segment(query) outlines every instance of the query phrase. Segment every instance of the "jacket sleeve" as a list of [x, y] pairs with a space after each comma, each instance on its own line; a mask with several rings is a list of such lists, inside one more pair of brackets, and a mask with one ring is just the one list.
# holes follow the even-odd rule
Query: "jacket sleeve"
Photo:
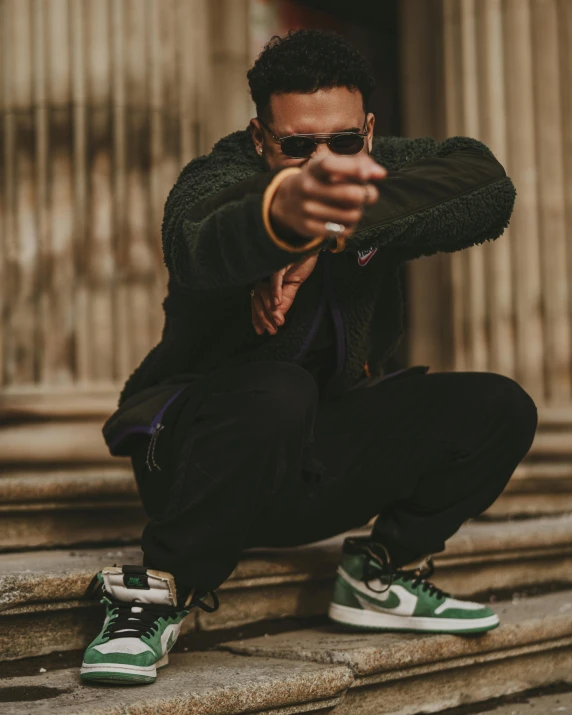
[[302, 250], [306, 239], [291, 237], [281, 245], [292, 245], [292, 251], [276, 244], [265, 229], [262, 216], [262, 196], [277, 172], [261, 172], [217, 192], [198, 202], [192, 203], [188, 185], [175, 185], [167, 200], [162, 229], [164, 259], [171, 277], [177, 284], [186, 289], [207, 290], [249, 285], [271, 274], [295, 260], [299, 260], [312, 252]]
[[[365, 211], [357, 230], [347, 244], [349, 249], [365, 245], [391, 248], [402, 260], [431, 255], [439, 251], [453, 252], [500, 236], [508, 225], [513, 208], [516, 194], [514, 186], [501, 165], [486, 146], [477, 140], [463, 137], [454, 137], [441, 143], [426, 139], [412, 140], [407, 153], [415, 159], [397, 169], [388, 171], [387, 177], [378, 182], [379, 200]], [[418, 157], [423, 149], [429, 156]]]

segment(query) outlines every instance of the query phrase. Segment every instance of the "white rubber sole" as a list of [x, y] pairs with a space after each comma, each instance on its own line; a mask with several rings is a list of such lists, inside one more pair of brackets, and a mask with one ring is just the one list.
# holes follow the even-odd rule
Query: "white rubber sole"
[[136, 666], [124, 664], [112, 663], [89, 664], [83, 663], [80, 670], [80, 677], [85, 680], [100, 682], [105, 682], [119, 684], [127, 684], [131, 683], [136, 684], [150, 683], [156, 680], [158, 670], [167, 666], [169, 661], [167, 652], [155, 665], [145, 666]]
[[448, 618], [401, 616], [344, 606], [336, 603], [331, 603], [329, 608], [328, 615], [331, 620], [344, 625], [380, 630], [387, 630], [462, 633], [477, 632], [491, 630], [499, 625], [499, 617], [495, 614], [486, 618], [466, 619], [458, 619]]

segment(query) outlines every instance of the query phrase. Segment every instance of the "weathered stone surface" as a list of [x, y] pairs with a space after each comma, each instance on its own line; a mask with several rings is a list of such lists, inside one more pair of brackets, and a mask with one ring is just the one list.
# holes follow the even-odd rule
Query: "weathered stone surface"
[[[483, 656], [483, 661], [463, 665], [458, 662], [453, 662], [453, 668], [447, 668], [447, 664], [438, 663], [435, 669], [416, 672], [407, 677], [351, 688], [335, 711], [335, 715], [416, 715], [423, 713], [440, 713], [454, 707], [480, 702], [557, 682], [569, 681], [572, 673], [572, 647], [528, 653], [505, 651], [498, 654], [498, 658]], [[527, 710], [517, 710], [517, 715], [526, 715]]]
[[[541, 459], [527, 459], [517, 467], [504, 492], [488, 510], [487, 514], [495, 516], [536, 515], [566, 513], [570, 513], [572, 509], [572, 462], [569, 458], [561, 461], [548, 461]], [[563, 435], [569, 441], [568, 435]]]
[[138, 541], [146, 522], [142, 507], [130, 498], [120, 502], [62, 503], [0, 507], [0, 551], [36, 548], [65, 548], [71, 545], [88, 545], [106, 543], [133, 543]]
[[569, 547], [572, 542], [572, 514], [542, 518], [525, 521], [516, 520], [502, 522], [474, 521], [468, 522], [448, 541], [446, 551], [438, 557], [445, 563], [457, 556], [465, 557], [470, 555], [473, 557], [498, 552], [499, 557], [503, 557], [507, 550], [518, 553], [522, 550], [550, 548], [557, 546]]
[[562, 692], [554, 694], [522, 696], [512, 703], [500, 704], [494, 711], [494, 715], [551, 715], [557, 713], [572, 714], [572, 692]]
[[[531, 572], [528, 583], [538, 583], [530, 579], [536, 576], [546, 580], [542, 571], [544, 561], [553, 554], [555, 559], [561, 559], [572, 553], [572, 515], [526, 521], [500, 522], [472, 522], [465, 525], [448, 543], [446, 552], [436, 558], [441, 579], [452, 579], [447, 572], [465, 567], [476, 574], [474, 589], [460, 592], [479, 592], [490, 586], [479, 578], [479, 569], [499, 563], [499, 571], [506, 570], [508, 562], [515, 562], [523, 572]], [[18, 554], [0, 554], [0, 609], [28, 602], [63, 600], [73, 600], [81, 597], [94, 573], [102, 567], [111, 563], [141, 563], [142, 555], [136, 546], [116, 549], [103, 548], [49, 551]], [[283, 584], [299, 584], [320, 582], [332, 578], [338, 561], [344, 534], [329, 540], [293, 549], [263, 549], [246, 551], [230, 579], [220, 588], [223, 599], [236, 590], [266, 588]], [[572, 577], [571, 570], [563, 569], [559, 576], [564, 580]], [[527, 557], [539, 562], [533, 570], [526, 562]], [[521, 583], [513, 581], [510, 585], [516, 586]]]
[[[50, 623], [62, 623], [56, 649], [65, 650], [84, 646], [89, 640], [79, 614], [71, 622], [67, 609], [77, 609], [91, 578], [103, 565], [141, 563], [142, 555], [137, 547], [111, 549], [80, 549], [0, 555], [0, 611], [7, 650], [0, 649], [0, 659], [23, 657], [48, 652], [54, 631], [40, 613], [50, 609]], [[572, 581], [572, 516], [505, 523], [477, 522], [466, 524], [450, 542], [447, 551], [437, 558], [436, 582], [446, 590], [461, 596], [468, 596], [492, 588], [515, 588], [553, 581]], [[331, 589], [342, 540], [342, 535], [330, 540], [296, 549], [260, 550], [246, 552], [231, 578], [220, 587], [221, 607], [215, 614], [196, 613], [200, 630], [224, 629], [266, 619], [289, 617], [308, 617], [325, 613], [331, 596]], [[28, 612], [29, 628], [25, 624], [24, 612]]]
[[[8, 615], [0, 613], [0, 661], [20, 659], [26, 657], [51, 654], [52, 652], [83, 649], [97, 634], [103, 625], [104, 609], [99, 603], [75, 601], [67, 603], [44, 604], [36, 606], [29, 604], [23, 607], [11, 610]], [[183, 621], [182, 635], [196, 630], [196, 614], [192, 613]]]
[[572, 512], [572, 492], [542, 492], [532, 493], [504, 492], [497, 500], [485, 513], [497, 517], [524, 516], [536, 516], [568, 513]]
[[82, 467], [27, 469], [3, 470], [0, 479], [0, 503], [5, 507], [9, 504], [39, 504], [44, 502], [48, 505], [54, 502], [63, 503], [87, 500], [104, 502], [120, 498], [129, 498], [138, 501], [136, 485], [129, 463], [122, 460], [117, 460], [117, 465], [102, 465], [98, 467]]
[[478, 636], [430, 635], [387, 633], [380, 634], [343, 632], [335, 625], [228, 643], [219, 646], [232, 652], [261, 657], [282, 658], [347, 665], [358, 677], [371, 676], [431, 664], [437, 661], [449, 661], [462, 658], [476, 663], [483, 654], [546, 644], [556, 640], [572, 645], [572, 592], [567, 591], [533, 598], [520, 599], [512, 603], [500, 603], [496, 609], [501, 619], [501, 626], [494, 630]]
[[42, 674], [35, 677], [16, 678], [0, 681], [0, 701], [10, 695], [10, 688], [28, 689], [29, 695], [45, 696], [39, 700], [16, 703], [3, 702], [2, 715], [20, 715], [31, 712], [31, 705], [35, 715], [49, 715], [53, 713], [103, 715], [161, 715], [232, 715], [240, 713], [276, 712], [280, 714], [323, 711], [337, 703], [339, 697], [351, 683], [353, 679], [349, 670], [342, 666], [326, 666], [300, 662], [287, 662], [270, 659], [243, 658], [223, 653], [202, 652], [198, 653], [172, 655], [170, 667], [161, 672], [155, 685], [140, 688], [124, 687], [106, 688], [80, 685], [77, 669]]
[[121, 459], [116, 464], [85, 467], [74, 465], [46, 469], [45, 465], [38, 468], [0, 468], [0, 551], [104, 543], [120, 543], [137, 541], [146, 522], [131, 470]]
[[0, 612], [8, 607], [26, 603], [49, 601], [67, 601], [82, 598], [91, 579], [100, 568], [107, 565], [141, 563], [141, 551], [137, 548], [130, 547], [123, 549], [94, 549], [67, 551], [31, 552], [19, 554], [0, 554]]

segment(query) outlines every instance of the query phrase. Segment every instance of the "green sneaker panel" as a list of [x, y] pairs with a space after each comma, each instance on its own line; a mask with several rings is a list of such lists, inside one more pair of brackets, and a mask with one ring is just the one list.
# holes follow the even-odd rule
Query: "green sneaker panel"
[[135, 684], [155, 682], [157, 668], [167, 665], [169, 651], [177, 640], [183, 620], [190, 613], [188, 608], [176, 609], [176, 590], [173, 577], [169, 574], [139, 567], [138, 572], [134, 573], [134, 567], [109, 567], [100, 572], [105, 595], [102, 601], [106, 608], [106, 614], [103, 626], [99, 634], [86, 649], [80, 674], [81, 679], [108, 683]]
[[[372, 630], [393, 630], [439, 632], [482, 632], [498, 626], [499, 620], [492, 610], [481, 604], [455, 599], [434, 586], [418, 571], [396, 570], [390, 580], [390, 572], [367, 554], [343, 552], [340, 563], [329, 613], [331, 619], [339, 623]], [[367, 570], [369, 579], [366, 584], [364, 576]]]

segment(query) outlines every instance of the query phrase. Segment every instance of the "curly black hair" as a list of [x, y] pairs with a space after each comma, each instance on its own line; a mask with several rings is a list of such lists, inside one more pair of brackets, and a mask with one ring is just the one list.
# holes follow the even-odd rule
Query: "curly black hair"
[[247, 74], [252, 98], [256, 106], [258, 115], [264, 118], [269, 117], [270, 96], [274, 93], [296, 92], [309, 93], [325, 88], [344, 87], [361, 92], [366, 110], [371, 95], [375, 86], [375, 81], [371, 71], [364, 57], [338, 34], [320, 30], [302, 30], [289, 30], [287, 35], [281, 37], [276, 35], [271, 38]]

